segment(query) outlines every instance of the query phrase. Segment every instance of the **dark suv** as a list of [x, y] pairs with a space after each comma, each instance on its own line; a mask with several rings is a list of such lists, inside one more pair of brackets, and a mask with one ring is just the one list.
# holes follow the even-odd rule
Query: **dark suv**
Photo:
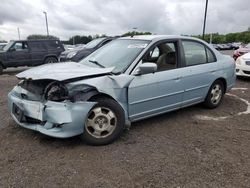
[[22, 40], [20, 41], [12, 41], [6, 45], [3, 49], [3, 51], [0, 51], [0, 74], [2, 73], [3, 69], [5, 69], [9, 67], [30, 66], [34, 66], [49, 63], [53, 63], [58, 61], [58, 57], [64, 50], [64, 48], [62, 44], [59, 40]]

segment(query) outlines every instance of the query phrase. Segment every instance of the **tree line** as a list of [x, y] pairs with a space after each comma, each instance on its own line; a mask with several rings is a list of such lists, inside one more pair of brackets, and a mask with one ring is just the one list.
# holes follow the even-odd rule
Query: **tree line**
[[[212, 34], [212, 43], [218, 44], [223, 43], [228, 43], [237, 42], [250, 43], [250, 29], [249, 27], [247, 31], [232, 33], [225, 34], [213, 33]], [[76, 35], [69, 38], [69, 40], [61, 41], [65, 44], [85, 44], [89, 42], [94, 39], [102, 37], [106, 37], [106, 34], [99, 35], [97, 34], [95, 35], [87, 35], [89, 36], [81, 35]], [[59, 39], [58, 37], [51, 35], [50, 36], [37, 34], [32, 34], [34, 35], [30, 35], [26, 38], [29, 40], [34, 39]], [[149, 32], [143, 32], [133, 31], [129, 31], [119, 36], [123, 37], [125, 36], [144, 35], [150, 35], [153, 33]], [[209, 42], [210, 40], [210, 36], [211, 34], [206, 34], [204, 38], [205, 41]], [[196, 37], [202, 39], [202, 35], [193, 35], [191, 36]]]
[[[249, 27], [247, 31], [232, 33], [225, 34], [213, 33], [212, 34], [212, 43], [217, 44], [228, 43], [237, 42], [250, 43], [250, 29]], [[204, 40], [207, 42], [211, 41], [210, 40], [210, 36], [211, 34], [207, 34], [204, 36]], [[202, 35], [199, 35], [195, 36], [192, 37], [196, 37], [202, 39]]]

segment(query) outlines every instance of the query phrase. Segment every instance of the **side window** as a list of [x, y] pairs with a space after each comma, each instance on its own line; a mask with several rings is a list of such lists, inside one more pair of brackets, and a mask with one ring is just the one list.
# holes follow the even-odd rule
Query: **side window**
[[33, 41], [35, 42], [29, 42], [29, 45], [32, 51], [44, 51], [46, 49], [43, 43], [44, 42], [39, 42]]
[[151, 52], [150, 50], [150, 54], [151, 58], [158, 58], [160, 54], [159, 48], [157, 47], [155, 47]]
[[189, 66], [195, 65], [208, 63], [213, 62], [217, 61], [216, 60], [213, 54], [209, 48], [208, 48], [204, 45], [200, 43], [192, 41], [183, 41], [182, 43], [183, 45], [186, 62], [186, 65]]
[[156, 63], [157, 65], [157, 72], [173, 69], [177, 68], [177, 43], [175, 42], [164, 42], [157, 45], [151, 50], [147, 53], [145, 55], [142, 61], [143, 62], [149, 62]]
[[184, 52], [186, 61], [186, 65], [188, 66], [200, 64], [203, 64], [207, 62], [207, 58], [206, 53], [205, 46], [199, 43], [190, 41], [183, 41], [182, 43], [184, 48]]
[[216, 60], [216, 59], [210, 49], [206, 48], [207, 56], [207, 62], [209, 63], [217, 61]]
[[47, 46], [48, 49], [51, 49], [60, 48], [59, 43], [58, 41], [52, 40], [50, 41], [46, 41], [44, 42], [45, 46]]
[[12, 47], [12, 49], [15, 49], [17, 51], [27, 50], [28, 48], [27, 42], [16, 42]]

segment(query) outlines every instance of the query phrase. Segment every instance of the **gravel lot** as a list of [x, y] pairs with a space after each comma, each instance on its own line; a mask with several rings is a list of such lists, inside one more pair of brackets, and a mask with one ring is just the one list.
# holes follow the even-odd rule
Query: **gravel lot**
[[99, 147], [88, 146], [81, 142], [79, 137], [67, 139], [57, 139], [48, 137], [33, 131], [18, 127], [10, 117], [7, 111], [7, 94], [18, 81], [14, 76], [15, 70], [0, 76], [0, 160], [0, 187], [106, 187], [214, 187], [250, 187], [250, 114], [245, 110], [250, 110], [248, 103], [250, 99], [250, 79], [238, 79], [234, 90], [224, 97], [223, 102], [219, 108], [212, 110], [203, 109], [202, 105], [198, 105], [142, 121], [132, 124], [131, 129], [123, 134], [122, 138], [110, 145]]

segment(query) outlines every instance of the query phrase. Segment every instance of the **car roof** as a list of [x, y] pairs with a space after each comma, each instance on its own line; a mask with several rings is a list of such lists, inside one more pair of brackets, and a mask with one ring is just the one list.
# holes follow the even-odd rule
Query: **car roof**
[[28, 40], [12, 40], [9, 42], [36, 42], [37, 41], [39, 42], [46, 41], [44, 42], [49, 41], [59, 41], [59, 39], [30, 39]]
[[122, 37], [119, 39], [128, 39], [143, 40], [157, 41], [167, 39], [190, 39], [199, 41], [203, 41], [201, 40], [193, 37], [178, 35], [134, 35], [136, 36]]

